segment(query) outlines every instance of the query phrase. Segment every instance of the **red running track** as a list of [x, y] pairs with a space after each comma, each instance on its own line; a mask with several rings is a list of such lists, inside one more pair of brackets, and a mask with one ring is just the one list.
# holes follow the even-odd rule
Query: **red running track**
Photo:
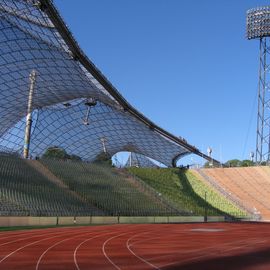
[[0, 232], [0, 270], [7, 270], [18, 269], [23, 270], [27, 269], [39, 270], [50, 269], [81, 270], [92, 269], [96, 270], [117, 269], [125, 270], [142, 269], [162, 269], [166, 270], [179, 269], [203, 269], [212, 270], [235, 269], [239, 270], [244, 269], [270, 269], [270, 224], [260, 223], [214, 223], [210, 224], [166, 224], [118, 225], [86, 227], [52, 228], [26, 231]]

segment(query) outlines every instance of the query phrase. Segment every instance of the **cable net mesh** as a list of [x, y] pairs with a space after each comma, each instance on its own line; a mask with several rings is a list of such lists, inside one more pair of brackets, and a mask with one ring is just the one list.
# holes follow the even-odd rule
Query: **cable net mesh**
[[124, 109], [83, 65], [74, 56], [58, 30], [57, 25], [54, 25], [39, 1], [7, 0], [0, 0], [0, 122], [0, 152], [17, 152], [22, 155], [23, 150], [29, 89], [29, 74], [34, 69], [37, 73], [32, 105], [32, 122], [31, 140], [29, 152], [32, 157], [42, 156], [48, 147], [56, 146], [63, 148], [71, 155], [76, 155], [85, 160], [92, 161], [101, 153], [105, 151], [111, 156], [120, 151], [130, 151], [147, 156], [159, 161], [168, 166], [172, 166], [172, 161], [175, 157], [187, 154], [188, 150], [158, 133]]
[[147, 157], [143, 155], [131, 152], [129, 155], [128, 159], [125, 165], [125, 167], [134, 167], [151, 168], [158, 168], [159, 166], [157, 165], [151, 160]]

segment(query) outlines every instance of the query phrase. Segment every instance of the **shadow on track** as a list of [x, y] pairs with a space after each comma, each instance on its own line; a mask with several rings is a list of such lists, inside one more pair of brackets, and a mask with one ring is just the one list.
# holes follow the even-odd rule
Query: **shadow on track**
[[161, 268], [164, 270], [221, 270], [240, 270], [257, 269], [254, 267], [261, 267], [258, 269], [263, 269], [267, 270], [270, 269], [270, 247], [261, 250], [243, 254], [229, 256], [202, 260], [194, 262], [184, 263], [186, 264], [176, 264]]

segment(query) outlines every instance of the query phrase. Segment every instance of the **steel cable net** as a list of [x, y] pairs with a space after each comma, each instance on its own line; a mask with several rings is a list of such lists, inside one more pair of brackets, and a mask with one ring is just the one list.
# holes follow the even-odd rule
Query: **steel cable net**
[[125, 165], [125, 167], [134, 167], [151, 168], [158, 168], [159, 166], [157, 165], [147, 157], [143, 155], [131, 152]]
[[29, 94], [29, 74], [33, 69], [37, 73], [32, 106], [32, 128], [30, 150], [30, 155], [34, 157], [43, 155], [48, 147], [57, 146], [65, 149], [68, 154], [80, 156], [84, 160], [93, 160], [101, 153], [105, 151], [111, 155], [121, 151], [130, 151], [142, 154], [159, 161], [168, 166], [172, 166], [172, 160], [176, 157], [188, 154], [189, 150], [161, 135], [123, 109], [119, 103], [75, 57], [62, 37], [57, 28], [52, 22], [39, 1], [7, 0], [0, 0], [0, 7], [0, 112], [0, 152], [17, 152], [22, 155], [24, 141], [25, 119]]

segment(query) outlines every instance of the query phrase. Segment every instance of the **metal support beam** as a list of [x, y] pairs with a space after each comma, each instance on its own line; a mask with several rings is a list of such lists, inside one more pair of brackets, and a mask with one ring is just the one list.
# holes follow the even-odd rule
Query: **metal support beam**
[[33, 70], [30, 74], [29, 78], [30, 82], [29, 92], [28, 101], [27, 113], [26, 120], [25, 136], [24, 143], [24, 149], [23, 156], [24, 158], [28, 158], [29, 156], [29, 151], [31, 135], [32, 119], [32, 111], [33, 97], [36, 79], [36, 76], [37, 74], [35, 70]]
[[270, 50], [269, 39], [268, 37], [261, 37], [260, 40], [260, 53], [259, 76], [258, 99], [257, 129], [256, 150], [256, 162], [260, 163], [264, 161], [270, 162], [270, 64], [268, 59], [270, 54]]
[[102, 144], [103, 150], [104, 153], [107, 154], [106, 144], [104, 144], [108, 141], [107, 140], [104, 136], [103, 138], [100, 138]]

